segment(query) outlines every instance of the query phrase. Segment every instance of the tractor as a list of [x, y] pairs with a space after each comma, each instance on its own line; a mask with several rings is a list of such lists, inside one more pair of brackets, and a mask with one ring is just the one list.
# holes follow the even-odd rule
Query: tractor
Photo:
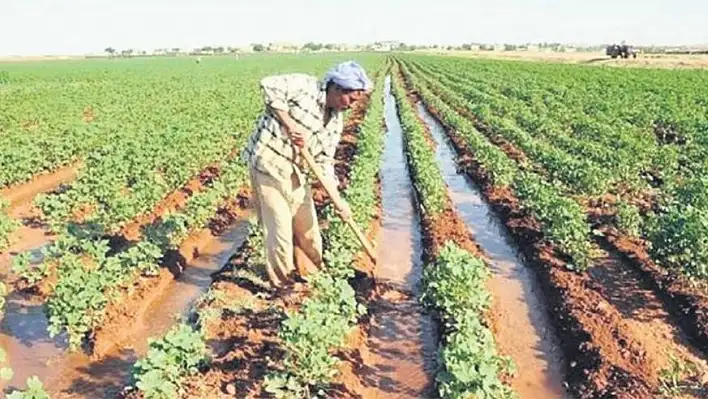
[[637, 58], [637, 53], [635, 49], [629, 46], [624, 43], [620, 44], [622, 45], [614, 44], [607, 46], [606, 51], [606, 55], [610, 56], [611, 58], [615, 59], [619, 57], [627, 59], [631, 56], [633, 58]]

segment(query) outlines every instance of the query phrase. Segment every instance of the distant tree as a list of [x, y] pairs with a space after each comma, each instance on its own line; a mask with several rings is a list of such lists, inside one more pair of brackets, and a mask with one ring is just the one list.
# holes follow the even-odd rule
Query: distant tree
[[504, 47], [504, 51], [515, 51], [517, 50], [517, 46], [512, 44], [505, 44]]
[[303, 45], [302, 49], [307, 50], [313, 51], [317, 51], [321, 50], [324, 46], [321, 44], [319, 43], [309, 42], [304, 45]]
[[111, 47], [107, 47], [104, 51], [112, 56], [115, 54], [116, 51], [117, 50]]
[[263, 44], [257, 43], [258, 44], [253, 44], [253, 50], [257, 52], [261, 52], [265, 50], [265, 48]]
[[220, 46], [215, 48], [214, 47], [214, 51], [217, 53], [224, 53], [225, 50], [223, 46]]
[[467, 44], [463, 44], [462, 47], [463, 50], [467, 50], [467, 51], [471, 50], [472, 47], [471, 44], [465, 43]]
[[174, 47], [170, 50], [174, 53], [179, 53], [181, 49], [177, 47]]
[[332, 50], [337, 48], [337, 46], [335, 44], [329, 43], [324, 46], [324, 48], [327, 50]]

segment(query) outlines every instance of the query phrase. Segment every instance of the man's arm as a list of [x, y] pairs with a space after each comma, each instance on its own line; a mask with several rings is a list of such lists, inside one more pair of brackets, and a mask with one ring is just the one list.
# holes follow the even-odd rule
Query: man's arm
[[301, 147], [304, 145], [305, 139], [304, 133], [300, 127], [289, 114], [288, 100], [295, 98], [302, 92], [302, 85], [298, 84], [297, 80], [298, 76], [292, 75], [277, 75], [267, 77], [261, 80], [261, 87], [263, 92], [264, 100], [266, 106], [280, 123], [283, 128], [284, 133], [288, 135], [296, 146]]

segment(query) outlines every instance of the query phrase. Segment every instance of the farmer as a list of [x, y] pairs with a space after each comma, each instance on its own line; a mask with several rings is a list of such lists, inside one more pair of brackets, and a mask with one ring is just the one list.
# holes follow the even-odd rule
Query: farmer
[[[306, 175], [308, 166], [299, 154], [299, 149], [306, 146], [328, 180], [336, 187], [338, 182], [334, 172], [334, 154], [343, 130], [343, 113], [369, 89], [371, 84], [364, 70], [357, 63], [349, 61], [338, 65], [329, 70], [322, 80], [303, 74], [286, 74], [266, 77], [260, 82], [265, 104], [265, 110], [258, 120], [256, 126], [242, 155], [249, 168], [254, 204], [260, 225], [263, 230], [266, 255], [266, 269], [270, 282], [274, 288], [279, 288], [322, 267], [322, 243], [309, 180]], [[344, 218], [351, 216], [349, 205], [343, 202], [343, 209], [338, 213]]]

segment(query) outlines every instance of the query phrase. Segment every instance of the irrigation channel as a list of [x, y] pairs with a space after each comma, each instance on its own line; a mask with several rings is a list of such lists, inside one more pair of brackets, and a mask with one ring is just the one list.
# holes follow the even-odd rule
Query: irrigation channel
[[383, 160], [381, 168], [382, 224], [379, 234], [377, 267], [374, 273], [378, 285], [385, 287], [379, 298], [369, 305], [371, 316], [367, 340], [362, 356], [363, 367], [356, 371], [361, 385], [357, 393], [363, 397], [435, 397], [434, 374], [437, 340], [434, 322], [418, 302], [422, 269], [422, 240], [413, 187], [409, 175], [403, 147], [402, 129], [397, 113], [395, 100], [391, 94], [390, 76], [386, 76], [384, 117], [387, 130]]
[[417, 110], [436, 143], [436, 156], [453, 203], [476, 241], [491, 260], [493, 276], [489, 284], [494, 303], [493, 315], [495, 339], [501, 353], [512, 358], [518, 371], [512, 385], [521, 398], [542, 398], [563, 397], [563, 374], [561, 353], [547, 314], [541, 290], [532, 270], [524, 265], [518, 252], [490, 207], [482, 198], [479, 190], [466, 176], [457, 172], [456, 152], [446, 137], [443, 126], [429, 113], [421, 103], [417, 103]]
[[47, 319], [41, 304], [33, 303], [31, 297], [19, 292], [12, 293], [9, 297], [0, 331], [0, 343], [7, 353], [8, 365], [14, 372], [14, 378], [1, 388], [24, 387], [27, 377], [37, 375], [51, 397], [74, 398], [94, 398], [115, 397], [129, 383], [131, 368], [134, 362], [146, 353], [148, 348], [148, 338], [163, 336], [175, 323], [178, 317], [187, 314], [194, 302], [212, 283], [211, 273], [219, 269], [243, 242], [247, 233], [247, 214], [232, 224], [217, 237], [209, 234], [200, 237], [198, 257], [187, 263], [183, 273], [176, 279], [170, 279], [165, 286], [160, 286], [142, 303], [135, 319], [110, 342], [110, 346], [98, 360], [82, 352], [69, 353], [65, 335], [50, 339], [47, 329]]
[[[353, 372], [357, 374], [358, 385], [349, 389], [362, 397], [399, 397], [422, 398], [437, 397], [434, 380], [439, 332], [432, 318], [420, 305], [423, 247], [420, 218], [404, 151], [403, 135], [395, 98], [392, 94], [389, 76], [385, 88], [385, 119], [387, 134], [381, 171], [382, 225], [378, 235], [379, 258], [374, 275], [380, 288], [379, 295], [369, 306], [371, 317], [365, 347], [359, 349], [361, 362]], [[483, 201], [479, 192], [464, 176], [457, 173], [455, 152], [445, 139], [442, 128], [432, 116], [419, 106], [419, 111], [437, 144], [437, 158], [454, 205], [465, 222], [470, 233], [493, 262], [493, 277], [489, 284], [494, 300], [494, 331], [500, 351], [513, 359], [519, 372], [512, 385], [522, 398], [564, 398], [562, 359], [539, 289], [532, 271], [525, 267], [490, 207]]]

